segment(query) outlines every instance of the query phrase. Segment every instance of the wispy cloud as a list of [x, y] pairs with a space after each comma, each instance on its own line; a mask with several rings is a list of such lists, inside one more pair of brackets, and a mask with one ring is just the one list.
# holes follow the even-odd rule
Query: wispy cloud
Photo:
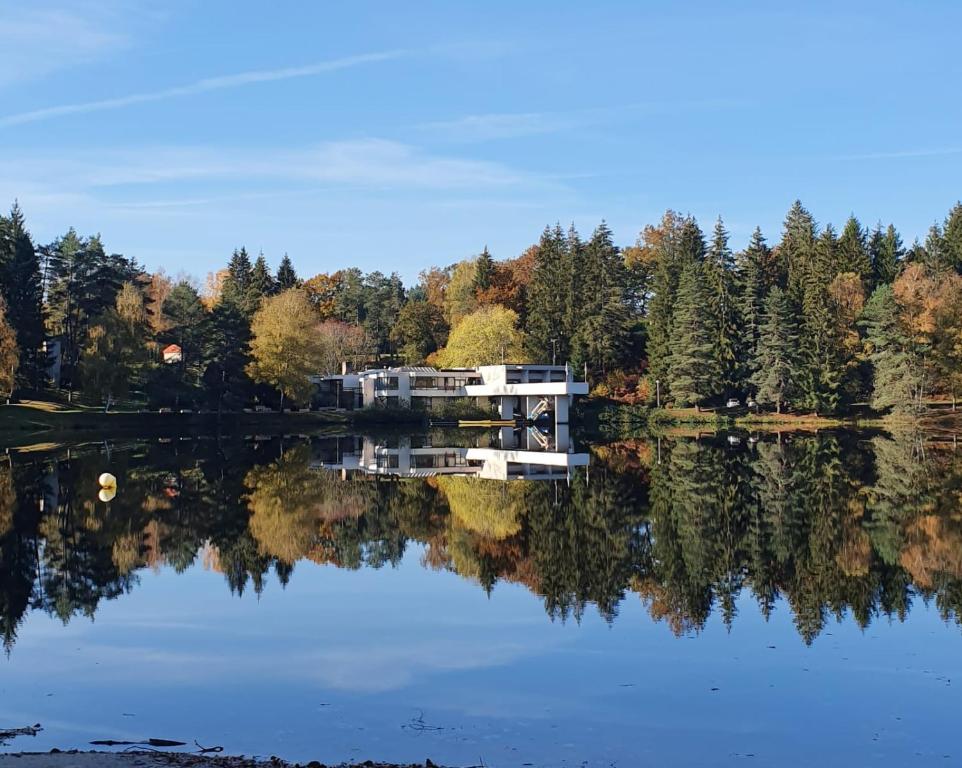
[[857, 154], [845, 155], [843, 159], [861, 160], [894, 159], [950, 156], [962, 154], [962, 147], [950, 147], [946, 148], [920, 148]]
[[470, 142], [522, 137], [553, 132], [564, 126], [567, 121], [557, 114], [530, 112], [532, 113], [500, 113], [472, 115], [452, 120], [423, 123], [418, 129], [427, 134], [450, 140]]
[[0, 4], [0, 86], [24, 82], [81, 62], [99, 57], [108, 52], [121, 49], [129, 45], [129, 39], [113, 14], [94, 14], [88, 9], [84, 14], [69, 8], [51, 6], [22, 8], [12, 3]]
[[590, 127], [648, 118], [655, 115], [710, 111], [732, 109], [744, 106], [746, 102], [723, 98], [641, 102], [559, 111], [474, 114], [451, 119], [421, 123], [414, 128], [419, 132], [435, 139], [456, 143], [468, 143], [533, 136], [575, 129], [583, 130]]
[[350, 68], [361, 65], [395, 59], [405, 55], [405, 51], [395, 50], [356, 55], [294, 67], [250, 71], [228, 75], [204, 78], [188, 84], [153, 91], [141, 92], [113, 98], [67, 104], [7, 115], [0, 118], [0, 126], [12, 126], [76, 114], [118, 109], [134, 105], [205, 93], [218, 90], [231, 89], [253, 84], [308, 77]]
[[298, 185], [379, 189], [426, 190], [472, 190], [548, 183], [558, 184], [499, 163], [432, 153], [407, 144], [383, 139], [366, 139], [328, 142], [297, 149], [193, 147], [143, 147], [127, 150], [106, 150], [57, 158], [44, 157], [20, 158], [13, 156], [5, 160], [5, 173], [11, 179], [30, 180], [33, 184], [62, 190], [90, 190], [139, 186], [173, 182], [184, 183], [244, 180], [294, 183]]

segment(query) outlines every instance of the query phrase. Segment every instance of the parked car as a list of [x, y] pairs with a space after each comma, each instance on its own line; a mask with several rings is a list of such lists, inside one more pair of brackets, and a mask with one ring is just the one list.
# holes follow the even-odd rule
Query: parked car
[[726, 408], [733, 408], [738, 407], [741, 405], [740, 401], [736, 398], [729, 398], [726, 403]]

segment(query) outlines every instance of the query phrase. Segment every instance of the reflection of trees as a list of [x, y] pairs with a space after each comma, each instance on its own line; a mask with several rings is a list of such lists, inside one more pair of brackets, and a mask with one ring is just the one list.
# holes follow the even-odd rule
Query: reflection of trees
[[[174, 443], [130, 446], [107, 454], [94, 448], [44, 460], [18, 457], [0, 470], [0, 628], [9, 651], [26, 610], [39, 609], [67, 621], [74, 615], [92, 616], [101, 602], [135, 588], [139, 569], [167, 567], [179, 572], [198, 562], [223, 575], [231, 591], [262, 590], [272, 572], [285, 585], [300, 559], [352, 568], [398, 564], [409, 540], [423, 544], [425, 565], [452, 570], [490, 590], [500, 581], [520, 583], [542, 597], [549, 616], [579, 619], [590, 605], [612, 621], [628, 589], [638, 593], [653, 618], [666, 621], [675, 633], [698, 631], [716, 610], [728, 624], [736, 619], [737, 597], [748, 589], [767, 616], [784, 598], [802, 638], [810, 643], [832, 618], [849, 617], [865, 627], [880, 615], [905, 618], [916, 595], [935, 604], [946, 619], [958, 620], [962, 597], [962, 455], [913, 435], [879, 436], [860, 440], [837, 433], [810, 437], [784, 436], [732, 447], [719, 438], [662, 440], [656, 451], [639, 441], [595, 448], [590, 471], [579, 470], [569, 482], [492, 481], [468, 477], [405, 479], [334, 473], [311, 467], [312, 451], [337, 454], [334, 442], [287, 441]], [[109, 504], [98, 501], [96, 478], [106, 468], [121, 478], [121, 492]]]

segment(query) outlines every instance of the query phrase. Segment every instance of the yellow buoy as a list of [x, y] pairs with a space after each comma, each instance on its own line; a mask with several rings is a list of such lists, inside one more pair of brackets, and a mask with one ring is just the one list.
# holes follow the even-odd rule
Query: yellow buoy
[[110, 502], [115, 497], [116, 493], [116, 489], [115, 485], [110, 487], [102, 487], [98, 494], [98, 498], [103, 502]]
[[117, 481], [116, 477], [109, 473], [104, 473], [100, 474], [98, 481], [102, 488], [111, 488], [116, 489]]

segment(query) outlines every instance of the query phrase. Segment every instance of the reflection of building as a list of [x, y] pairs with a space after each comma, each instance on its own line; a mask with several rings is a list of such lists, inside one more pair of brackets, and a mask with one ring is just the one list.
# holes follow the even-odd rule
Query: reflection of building
[[569, 478], [572, 468], [588, 465], [588, 454], [570, 452], [567, 448], [568, 439], [566, 433], [561, 444], [551, 435], [545, 435], [531, 428], [523, 430], [511, 442], [517, 447], [466, 447], [434, 445], [428, 436], [401, 437], [394, 440], [377, 442], [367, 437], [352, 437], [338, 443], [337, 453], [314, 457], [312, 465], [317, 468], [344, 472], [357, 471], [369, 474], [408, 477], [422, 477], [438, 475], [459, 475], [504, 480], [517, 479], [540, 480]]
[[501, 418], [514, 418], [517, 414], [527, 419], [535, 419], [547, 412], [553, 413], [557, 424], [568, 423], [568, 407], [574, 396], [587, 394], [587, 383], [575, 381], [569, 366], [526, 365], [492, 365], [469, 369], [437, 369], [429, 367], [408, 367], [366, 370], [358, 373], [319, 377], [317, 383], [324, 402], [335, 407], [353, 408], [378, 404], [411, 406], [429, 409], [449, 398], [474, 398], [481, 402], [496, 402]]

